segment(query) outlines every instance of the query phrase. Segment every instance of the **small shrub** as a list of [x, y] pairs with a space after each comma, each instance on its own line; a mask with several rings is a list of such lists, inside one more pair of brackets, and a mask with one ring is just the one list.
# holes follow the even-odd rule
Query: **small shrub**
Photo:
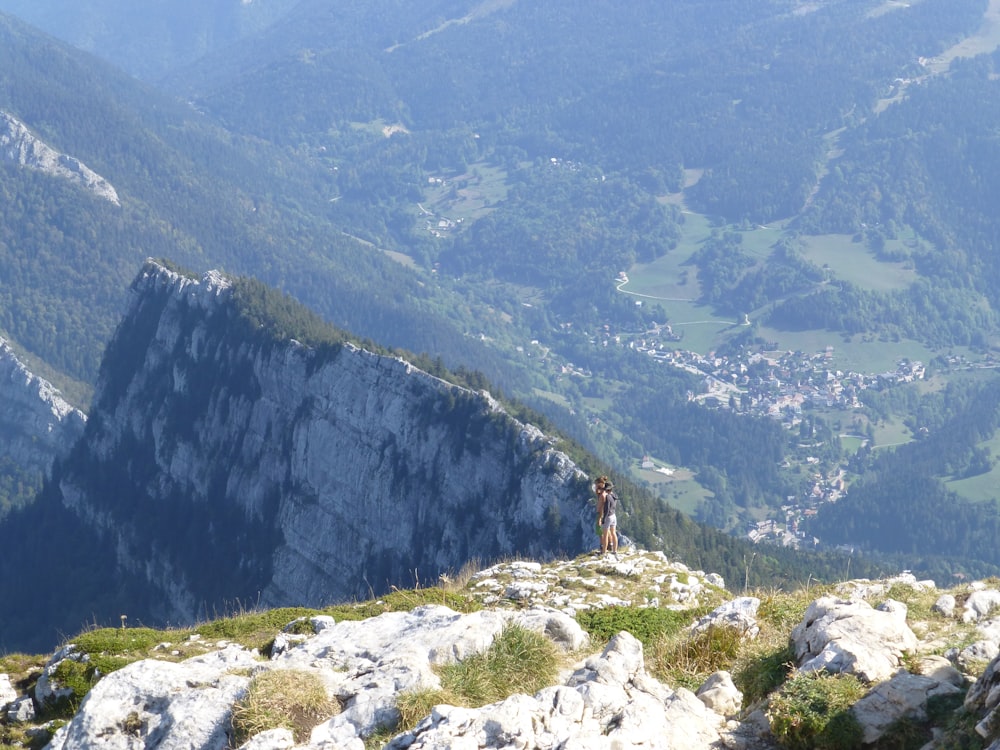
[[318, 614], [317, 610], [299, 607], [291, 607], [260, 611], [250, 611], [204, 623], [195, 628], [194, 632], [208, 639], [224, 639], [232, 641], [250, 649], [255, 649], [264, 654], [273, 642], [275, 634], [291, 621], [301, 617], [308, 617]]
[[696, 633], [685, 632], [674, 636], [666, 636], [655, 641], [647, 658], [652, 674], [669, 683], [695, 689], [712, 673], [721, 669], [731, 670], [740, 652], [744, 636], [743, 632], [738, 628], [713, 626]]
[[315, 673], [291, 669], [276, 669], [260, 673], [251, 680], [246, 693], [233, 707], [232, 722], [236, 744], [241, 745], [254, 736], [264, 731], [283, 727], [291, 730], [297, 742], [303, 742], [315, 725], [339, 712], [340, 707], [337, 701], [328, 697], [323, 683]]
[[746, 653], [742, 653], [733, 672], [734, 685], [744, 694], [744, 705], [752, 705], [761, 700], [784, 683], [793, 668], [794, 652], [790, 644], [786, 644], [777, 648], [765, 649], [749, 649]]
[[559, 656], [553, 643], [543, 635], [516, 625], [505, 627], [486, 652], [471, 656], [460, 662], [445, 666], [441, 671], [441, 681], [444, 689], [458, 696], [470, 707], [477, 707], [501, 700], [516, 692], [531, 694], [554, 682], [559, 664]]
[[865, 686], [853, 675], [833, 675], [817, 673], [796, 673], [771, 697], [767, 711], [772, 731], [782, 746], [794, 750], [847, 750], [860, 747], [862, 735], [860, 724], [849, 710], [866, 692]]
[[597, 642], [605, 643], [618, 632], [627, 631], [636, 637], [648, 648], [660, 637], [677, 633], [694, 620], [697, 614], [692, 611], [685, 612], [651, 607], [618, 606], [579, 611], [576, 616], [578, 622]]

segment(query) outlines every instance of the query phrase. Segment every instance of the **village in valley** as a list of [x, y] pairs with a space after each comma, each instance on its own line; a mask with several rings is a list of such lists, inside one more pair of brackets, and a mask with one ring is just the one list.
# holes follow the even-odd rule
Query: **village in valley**
[[[925, 379], [926, 364], [902, 358], [893, 369], [875, 373], [844, 371], [834, 365], [834, 346], [815, 352], [778, 350], [776, 344], [740, 351], [739, 355], [701, 354], [678, 347], [681, 339], [666, 323], [641, 331], [616, 331], [605, 325], [590, 336], [592, 345], [602, 347], [621, 346], [669, 366], [697, 375], [701, 388], [688, 394], [689, 399], [711, 409], [728, 409], [737, 413], [776, 419], [789, 431], [800, 429], [805, 411], [849, 413], [856, 410], [860, 416], [844, 426], [841, 438], [852, 438], [860, 448], [871, 444], [872, 436], [870, 425], [867, 432], [861, 427], [869, 422], [860, 417], [862, 391], [869, 389], [880, 390]], [[803, 519], [815, 514], [822, 504], [837, 501], [846, 489], [846, 460], [834, 462], [809, 455], [810, 443], [805, 440], [798, 445], [803, 449], [802, 462], [810, 478], [801, 494], [789, 496], [766, 519], [754, 521], [745, 530], [750, 540], [800, 548], [817, 544], [801, 528]], [[651, 471], [670, 481], [683, 472], [649, 456], [643, 456], [639, 465], [645, 475]], [[564, 376], [589, 378], [589, 371], [565, 362], [558, 366]], [[552, 353], [536, 341], [531, 348], [546, 358]]]

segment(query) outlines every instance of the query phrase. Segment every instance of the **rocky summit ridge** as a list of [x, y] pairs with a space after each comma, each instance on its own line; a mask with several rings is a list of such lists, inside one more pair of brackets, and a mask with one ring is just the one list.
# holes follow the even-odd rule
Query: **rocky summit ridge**
[[[946, 590], [906, 574], [882, 581], [859, 580], [790, 593], [727, 594], [720, 579], [655, 553], [629, 547], [616, 559], [591, 554], [543, 563], [515, 559], [432, 588], [401, 591], [365, 602], [322, 610], [280, 610], [243, 614], [190, 629], [156, 631], [128, 626], [80, 633], [47, 659], [0, 659], [0, 729], [5, 742], [62, 750], [109, 748], [288, 750], [462, 748], [780, 748], [997, 747], [995, 716], [1000, 699], [1000, 594], [995, 581], [976, 581]], [[557, 657], [544, 685], [509, 677], [498, 698], [476, 701], [457, 689], [443, 690], [454, 668], [490, 656], [513, 631], [536, 634]], [[292, 705], [247, 729], [246, 715], [266, 691], [282, 690], [272, 678], [293, 678], [300, 704], [307, 682], [319, 688], [321, 710]], [[672, 612], [674, 625], [653, 634], [643, 624]], [[688, 657], [706, 637], [714, 645], [701, 665]], [[837, 689], [847, 682], [857, 687], [849, 702], [836, 705]], [[803, 686], [813, 691], [796, 703]]]
[[106, 351], [85, 435], [52, 474], [61, 504], [101, 538], [97, 548], [114, 552], [116, 574], [137, 596], [123, 605], [147, 622], [191, 622], [236, 600], [272, 606], [318, 606], [437, 578], [476, 558], [486, 561], [521, 555], [538, 559], [587, 550], [595, 537], [589, 477], [540, 429], [515, 418], [487, 392], [448, 382], [391, 353], [363, 347], [348, 338], [305, 344], [290, 329], [272, 332], [275, 317], [257, 307], [286, 304], [262, 285], [209, 271], [198, 279], [150, 260], [133, 282], [130, 306]]

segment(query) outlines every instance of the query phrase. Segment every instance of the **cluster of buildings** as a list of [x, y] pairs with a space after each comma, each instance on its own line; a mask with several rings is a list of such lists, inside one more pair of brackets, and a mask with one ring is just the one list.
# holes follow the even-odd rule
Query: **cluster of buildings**
[[[696, 393], [689, 393], [689, 398], [710, 408], [729, 409], [742, 413], [779, 419], [788, 429], [800, 424], [804, 408], [849, 410], [862, 407], [860, 395], [865, 389], [880, 389], [924, 379], [927, 370], [922, 362], [903, 359], [891, 370], [873, 374], [840, 370], [833, 363], [833, 346], [818, 352], [776, 351], [776, 344], [735, 356], [707, 355], [676, 348], [676, 339], [668, 327], [661, 327], [643, 335], [606, 337], [607, 345], [626, 346], [663, 363], [697, 375], [703, 387]], [[789, 496], [776, 517], [754, 523], [747, 531], [750, 540], [798, 547], [816, 544], [800, 528], [801, 521], [816, 513], [821, 504], [837, 501], [845, 490], [845, 471], [839, 466], [825, 472], [820, 468], [820, 459], [807, 456], [804, 465], [812, 467], [807, 488], [798, 496]]]

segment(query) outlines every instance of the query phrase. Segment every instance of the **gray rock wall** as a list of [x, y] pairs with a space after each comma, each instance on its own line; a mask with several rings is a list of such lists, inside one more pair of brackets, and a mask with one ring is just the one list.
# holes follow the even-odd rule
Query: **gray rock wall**
[[0, 338], [0, 453], [25, 471], [46, 476], [55, 457], [66, 450], [82, 434], [86, 419], [83, 413], [71, 406], [49, 382], [31, 373], [17, 357], [4, 339]]
[[158, 618], [189, 620], [234, 600], [269, 605], [318, 605], [399, 587], [436, 584], [439, 574], [457, 571], [468, 559], [486, 561], [520, 555], [542, 558], [582, 552], [594, 543], [587, 477], [535, 427], [514, 421], [490, 395], [451, 385], [395, 357], [376, 354], [349, 344], [324, 350], [254, 335], [235, 316], [230, 282], [211, 272], [198, 282], [149, 263], [135, 283], [133, 303], [106, 354], [87, 433], [58, 479], [66, 505], [102, 530], [123, 571], [139, 579]]

